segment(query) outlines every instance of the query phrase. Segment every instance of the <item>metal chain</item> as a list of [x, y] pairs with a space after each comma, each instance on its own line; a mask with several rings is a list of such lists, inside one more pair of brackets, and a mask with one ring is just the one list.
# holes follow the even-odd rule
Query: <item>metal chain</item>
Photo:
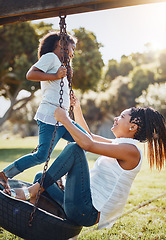
[[[60, 37], [61, 51], [61, 64], [62, 66], [66, 66], [70, 65], [65, 63], [70, 60], [69, 57], [67, 37], [66, 26], [65, 20], [66, 16], [62, 17], [61, 15], [60, 18], [60, 24], [59, 22], [60, 28]], [[46, 172], [48, 167], [48, 163], [50, 159], [50, 155], [51, 155], [54, 143], [54, 141], [57, 131], [58, 126], [59, 128], [59, 122], [57, 122], [55, 126], [55, 130], [54, 131], [53, 136], [49, 150], [46, 162], [44, 166], [43, 173], [41, 179], [40, 186], [38, 192], [36, 196], [36, 200], [34, 205], [33, 210], [30, 216], [29, 225], [30, 226], [32, 226], [32, 222], [34, 218], [36, 210], [41, 193]], [[60, 87], [60, 94], [59, 103], [60, 107], [62, 107], [63, 101], [63, 89], [64, 83], [63, 78], [61, 78]], [[70, 95], [72, 91], [72, 95], [73, 94], [72, 90], [72, 86], [71, 84], [69, 85], [71, 89], [70, 91]], [[67, 70], [67, 76], [69, 72]], [[70, 82], [69, 83], [71, 82], [71, 77], [68, 78], [70, 78]], [[37, 148], [33, 150], [37, 150]], [[68, 58], [69, 60], [67, 60]]]
[[[68, 46], [67, 36], [66, 25], [65, 20], [66, 16], [62, 17], [61, 16], [60, 25], [60, 29], [62, 29], [62, 32], [59, 34], [63, 34], [62, 35], [61, 39], [63, 39], [63, 41], [61, 41], [61, 43], [63, 47], [63, 56], [61, 60], [61, 61], [63, 64], [63, 66], [65, 66], [67, 70], [67, 74], [68, 84], [70, 90], [70, 94], [69, 92], [71, 98], [72, 98], [74, 93], [72, 87], [73, 86], [72, 82], [72, 78], [71, 74], [72, 70], [70, 64], [70, 60]], [[71, 104], [70, 106], [70, 115], [71, 119], [74, 119], [74, 115], [73, 110], [74, 108]], [[62, 54], [61, 55], [62, 57]]]

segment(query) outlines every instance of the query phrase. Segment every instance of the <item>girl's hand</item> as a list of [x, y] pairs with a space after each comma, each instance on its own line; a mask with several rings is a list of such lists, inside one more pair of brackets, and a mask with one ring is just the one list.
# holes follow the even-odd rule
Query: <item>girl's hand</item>
[[57, 121], [63, 122], [63, 119], [64, 121], [67, 117], [66, 111], [60, 107], [58, 107], [55, 109], [54, 116]]
[[66, 77], [67, 73], [67, 71], [66, 67], [63, 66], [59, 67], [59, 68], [56, 74], [58, 79], [60, 79], [64, 77]]

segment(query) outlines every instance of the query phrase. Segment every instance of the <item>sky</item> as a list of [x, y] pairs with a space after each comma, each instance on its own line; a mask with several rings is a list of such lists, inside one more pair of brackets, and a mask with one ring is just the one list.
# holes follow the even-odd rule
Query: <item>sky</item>
[[[72, 29], [78, 29], [79, 27], [83, 27], [87, 30], [91, 31], [96, 35], [98, 43], [99, 41], [103, 46], [100, 50], [102, 54], [105, 65], [111, 59], [115, 59], [119, 61], [122, 55], [129, 55], [132, 53], [145, 51], [145, 44], [151, 42], [155, 48], [161, 49], [166, 48], [166, 2], [162, 2], [164, 3], [159, 3], [142, 5], [130, 7], [126, 7], [107, 10], [93, 12], [80, 14], [76, 14], [67, 16], [66, 20], [67, 26], [67, 30], [72, 33]], [[49, 23], [53, 23], [55, 29], [59, 29], [59, 17], [42, 19], [34, 22], [44, 21]], [[1, 117], [10, 105], [10, 101], [6, 101], [0, 96], [0, 102], [4, 109], [1, 109], [0, 116]]]
[[[106, 65], [108, 60], [113, 58], [114, 59], [119, 60], [123, 54], [128, 55], [133, 52], [141, 52], [145, 51], [145, 44], [149, 42], [153, 44], [154, 48], [166, 48], [166, 2], [161, 3], [149, 4], [128, 7], [118, 8], [114, 9], [98, 11], [87, 13], [68, 15], [66, 19], [67, 29], [70, 33], [75, 28], [83, 27], [87, 30], [94, 32], [97, 38], [98, 42], [102, 43], [103, 47], [100, 50], [103, 56], [103, 59]], [[59, 29], [59, 17], [43, 19], [45, 22], [49, 22], [54, 24], [54, 29]]]

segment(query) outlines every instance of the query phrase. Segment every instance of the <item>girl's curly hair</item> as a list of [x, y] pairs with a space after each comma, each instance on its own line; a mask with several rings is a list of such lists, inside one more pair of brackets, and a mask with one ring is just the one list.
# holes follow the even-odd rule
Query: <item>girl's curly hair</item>
[[[58, 32], [51, 32], [47, 34], [42, 38], [42, 40], [40, 42], [38, 49], [38, 59], [43, 55], [49, 52], [53, 52], [57, 46], [57, 45], [60, 40], [60, 33]], [[67, 35], [67, 39], [68, 43], [76, 44], [74, 43], [76, 43], [76, 39], [68, 34]]]

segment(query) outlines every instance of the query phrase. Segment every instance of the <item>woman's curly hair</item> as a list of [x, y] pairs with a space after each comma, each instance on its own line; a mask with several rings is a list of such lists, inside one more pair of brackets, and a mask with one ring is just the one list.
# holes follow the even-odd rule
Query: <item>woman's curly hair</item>
[[145, 108], [137, 108], [133, 107], [130, 114], [131, 116], [130, 122], [134, 123], [138, 126], [137, 131], [133, 137], [141, 142], [147, 142], [148, 146], [148, 152], [147, 152], [150, 165], [151, 168], [155, 166], [158, 170], [160, 170], [165, 166], [166, 160], [166, 125], [164, 117], [157, 111], [149, 107]]

